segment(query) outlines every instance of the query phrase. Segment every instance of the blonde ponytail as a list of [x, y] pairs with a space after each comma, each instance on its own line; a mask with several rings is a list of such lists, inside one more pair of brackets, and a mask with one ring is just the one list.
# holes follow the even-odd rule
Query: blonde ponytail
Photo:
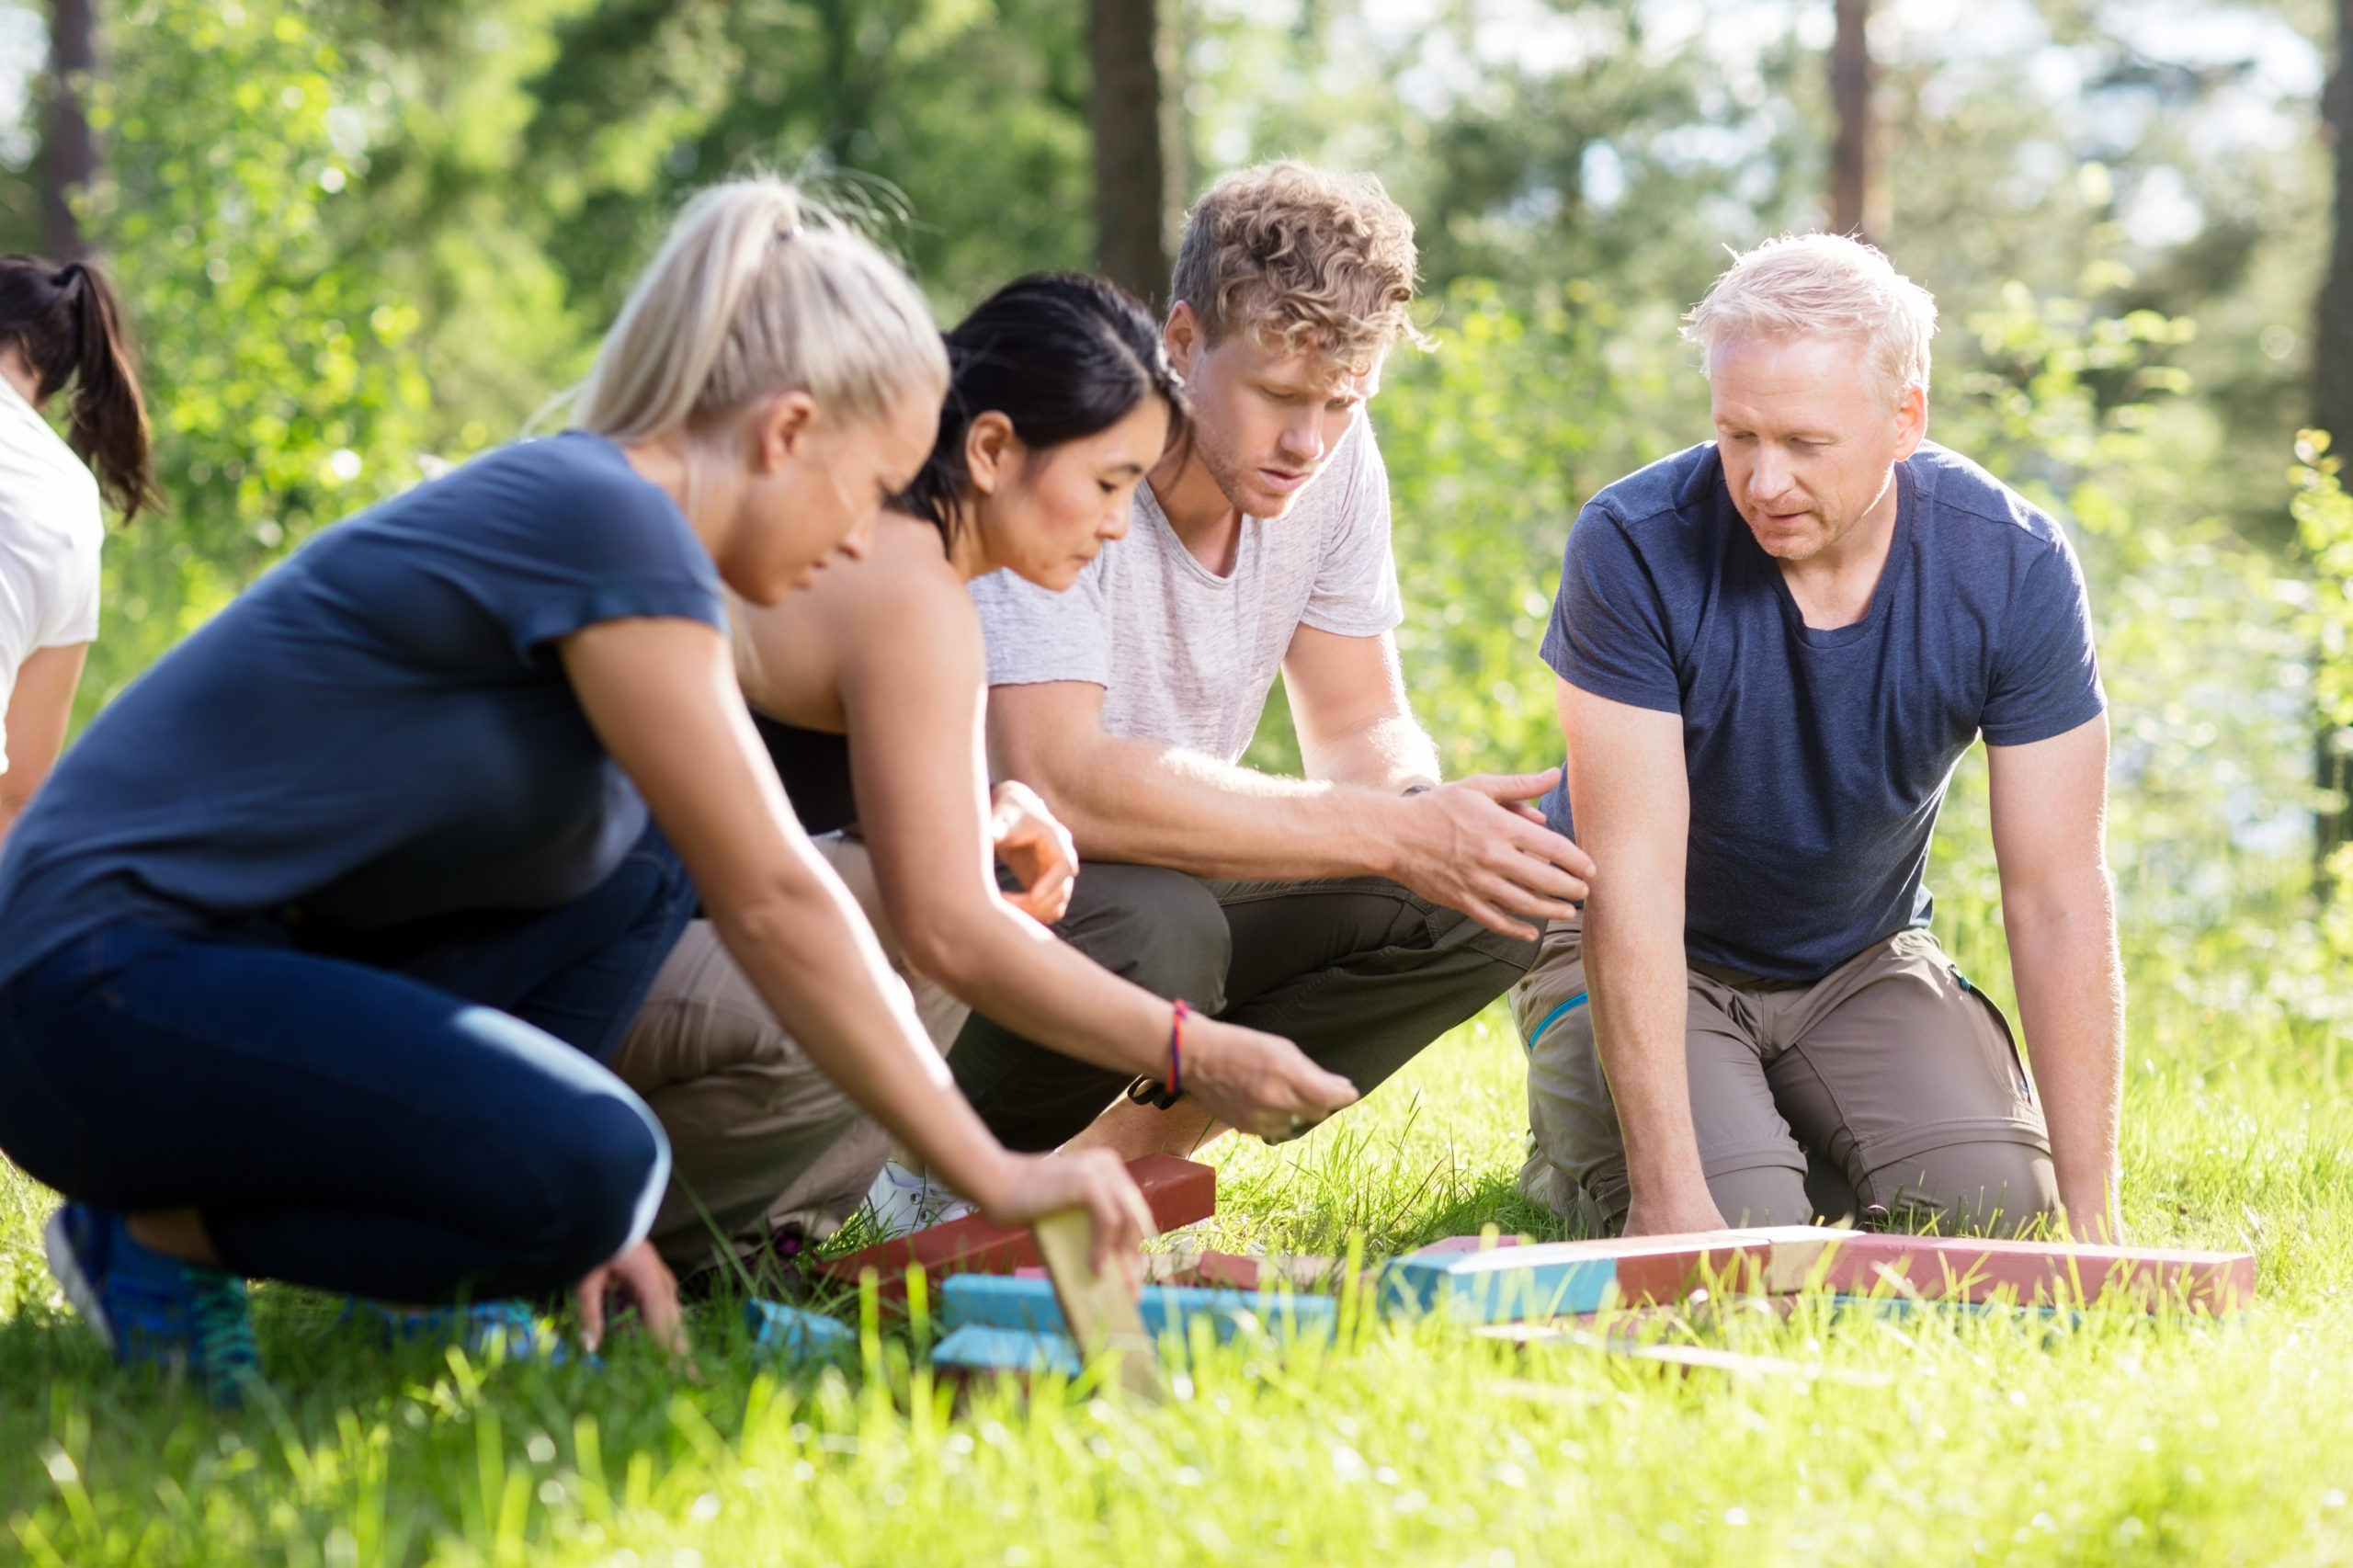
[[945, 391], [949, 371], [941, 338], [916, 288], [876, 246], [779, 178], [756, 176], [702, 190], [685, 207], [654, 260], [634, 286], [574, 401], [574, 426], [626, 443], [710, 426], [758, 399], [801, 390], [837, 418], [861, 424], [882, 418], [914, 390], [936, 403]]

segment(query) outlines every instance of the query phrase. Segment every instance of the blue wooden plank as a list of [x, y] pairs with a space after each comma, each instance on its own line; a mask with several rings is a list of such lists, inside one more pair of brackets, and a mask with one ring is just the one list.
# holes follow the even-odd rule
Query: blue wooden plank
[[833, 1358], [845, 1356], [856, 1346], [856, 1333], [836, 1319], [786, 1304], [754, 1297], [745, 1302], [745, 1316], [756, 1356], [795, 1363]]
[[[1138, 1303], [1145, 1332], [1156, 1339], [1172, 1330], [1182, 1338], [1193, 1318], [1207, 1317], [1223, 1342], [1248, 1322], [1279, 1335], [1304, 1335], [1329, 1338], [1336, 1318], [1336, 1302], [1330, 1297], [1248, 1292], [1182, 1287], [1147, 1287]], [[965, 1273], [942, 1281], [943, 1322], [951, 1329], [970, 1324], [1055, 1334], [1066, 1333], [1063, 1318], [1049, 1280]]]
[[1385, 1277], [1384, 1302], [1427, 1312], [1446, 1312], [1459, 1323], [1490, 1323], [1542, 1319], [1600, 1310], [1614, 1293], [1616, 1260], [1574, 1244], [1553, 1244], [1425, 1257], [1411, 1256], [1392, 1262]]
[[952, 1331], [933, 1348], [932, 1358], [935, 1366], [970, 1370], [1057, 1371], [1074, 1378], [1081, 1369], [1081, 1358], [1072, 1340], [1059, 1334], [1040, 1334], [1021, 1329], [968, 1324]]

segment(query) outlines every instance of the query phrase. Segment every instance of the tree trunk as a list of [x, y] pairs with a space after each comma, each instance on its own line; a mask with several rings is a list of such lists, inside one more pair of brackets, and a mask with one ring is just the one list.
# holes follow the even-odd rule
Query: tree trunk
[[1156, 306], [1165, 301], [1171, 269], [1165, 239], [1165, 173], [1156, 0], [1090, 0], [1089, 51], [1092, 70], [1089, 111], [1094, 139], [1095, 204], [1097, 266], [1103, 273]]
[[[2337, 0], [2337, 61], [2321, 99], [2324, 128], [2334, 154], [2335, 173], [2331, 260], [2318, 301], [2313, 415], [2315, 424], [2332, 435], [2331, 451], [2343, 455], [2353, 449], [2353, 80], [2348, 80], [2348, 60], [2353, 60], [2353, 0]], [[2324, 724], [2315, 742], [2316, 781], [2323, 790], [2337, 791], [2340, 800], [2353, 796], [2353, 755], [2348, 755], [2336, 725]], [[2353, 835], [2353, 812], [2341, 806], [2315, 813], [2316, 882], [2324, 899], [2330, 893], [2325, 869], [2329, 854]]]
[[86, 248], [72, 199], [89, 185], [97, 170], [96, 144], [85, 110], [97, 62], [94, 0], [53, 0], [51, 22], [51, 92], [41, 149], [41, 210], [44, 248], [51, 257], [62, 262], [82, 258]]
[[1830, 59], [1830, 90], [1838, 126], [1833, 152], [1830, 199], [1831, 232], [1870, 240], [1877, 239], [1877, 153], [1872, 119], [1873, 68], [1867, 37], [1870, 0], [1836, 0], [1836, 33]]

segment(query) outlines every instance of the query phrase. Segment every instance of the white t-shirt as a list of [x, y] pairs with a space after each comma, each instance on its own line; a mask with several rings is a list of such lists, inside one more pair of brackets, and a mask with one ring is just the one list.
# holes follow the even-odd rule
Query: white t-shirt
[[1385, 471], [1370, 425], [1360, 416], [1285, 517], [1275, 520], [1245, 517], [1233, 573], [1222, 578], [1202, 565], [1174, 533], [1148, 483], [1138, 486], [1131, 531], [1108, 543], [1071, 589], [1057, 595], [1002, 571], [975, 580], [971, 588], [983, 624], [992, 687], [1081, 680], [1106, 687], [1103, 721], [1107, 733], [1185, 747], [1230, 762], [1239, 759], [1253, 738], [1273, 680], [1300, 624], [1344, 636], [1378, 637], [1404, 619], [1391, 545], [1391, 519]]
[[6, 770], [5, 710], [24, 661], [38, 649], [90, 642], [98, 630], [103, 524], [97, 483], [89, 470], [15, 388], [0, 378], [0, 773]]

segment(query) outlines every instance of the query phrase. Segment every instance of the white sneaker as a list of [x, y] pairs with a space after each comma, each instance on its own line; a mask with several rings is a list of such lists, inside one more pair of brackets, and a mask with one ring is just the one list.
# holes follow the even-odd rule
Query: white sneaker
[[870, 1189], [866, 1203], [880, 1238], [889, 1240], [974, 1213], [974, 1206], [947, 1188], [892, 1160], [885, 1165]]

